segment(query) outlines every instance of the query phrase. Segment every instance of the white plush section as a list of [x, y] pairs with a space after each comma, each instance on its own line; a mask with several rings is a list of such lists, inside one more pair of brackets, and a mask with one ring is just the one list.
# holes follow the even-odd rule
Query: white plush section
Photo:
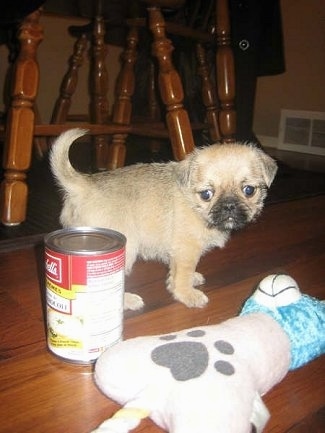
[[[249, 433], [251, 429], [251, 418], [258, 417], [261, 413], [260, 426], [266, 421], [267, 413], [262, 404], [257, 405], [256, 400], [284, 377], [288, 370], [290, 360], [289, 343], [287, 336], [278, 324], [271, 318], [263, 314], [257, 313], [241, 317], [235, 317], [220, 324], [195, 328], [174, 333], [175, 338], [171, 340], [162, 340], [158, 336], [140, 337], [124, 341], [108, 349], [98, 360], [95, 369], [95, 379], [100, 389], [109, 397], [128, 408], [135, 408], [134, 412], [121, 413], [118, 423], [114, 418], [106, 421], [95, 432], [100, 433], [126, 433], [139, 423], [144, 413], [148, 413], [150, 417], [155, 423], [171, 433], [196, 433], [200, 431], [207, 433]], [[177, 381], [168, 366], [159, 365], [152, 361], [151, 352], [167, 343], [189, 343], [201, 350], [204, 360], [204, 346], [207, 351], [207, 365], [197, 377]], [[199, 365], [191, 365], [192, 358], [187, 359], [185, 352], [180, 352], [180, 359], [174, 359], [175, 365], [188, 370], [184, 372], [186, 378]], [[225, 374], [216, 370], [215, 363], [221, 361], [225, 365], [234, 369], [234, 374]], [[233, 352], [223, 353], [216, 347], [215, 342], [226, 342], [225, 347], [233, 348]], [[169, 345], [170, 357], [177, 357], [177, 352], [172, 350], [177, 346]], [[204, 335], [193, 337], [188, 331], [204, 331]], [[124, 421], [119, 420], [125, 416]]]

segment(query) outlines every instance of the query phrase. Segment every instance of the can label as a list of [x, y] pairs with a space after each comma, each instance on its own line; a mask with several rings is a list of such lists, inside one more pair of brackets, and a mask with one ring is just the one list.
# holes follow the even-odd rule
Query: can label
[[118, 342], [122, 337], [123, 315], [124, 279], [125, 251], [124, 247], [110, 252], [92, 255], [80, 255], [55, 251], [46, 245], [45, 252], [46, 284], [48, 343], [49, 349], [55, 354], [67, 360], [83, 363], [89, 363], [95, 361], [106, 348]]

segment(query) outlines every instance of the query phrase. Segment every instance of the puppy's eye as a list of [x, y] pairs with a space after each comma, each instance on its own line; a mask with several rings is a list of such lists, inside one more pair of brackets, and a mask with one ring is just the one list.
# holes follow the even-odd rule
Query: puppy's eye
[[256, 189], [254, 189], [256, 188], [250, 185], [245, 185], [243, 188], [243, 193], [248, 197], [250, 197], [254, 195]]
[[199, 194], [202, 200], [206, 201], [210, 201], [212, 198], [214, 194], [213, 190], [211, 190], [207, 189], [207, 190], [200, 191]]

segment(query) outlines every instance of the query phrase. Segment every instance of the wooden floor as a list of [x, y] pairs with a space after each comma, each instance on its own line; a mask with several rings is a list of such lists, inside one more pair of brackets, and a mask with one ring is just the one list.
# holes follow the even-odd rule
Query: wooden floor
[[[257, 222], [235, 234], [229, 244], [222, 250], [215, 250], [207, 254], [201, 261], [197, 269], [206, 276], [206, 283], [203, 288], [210, 300], [208, 306], [202, 309], [189, 309], [174, 301], [164, 287], [166, 268], [160, 264], [139, 262], [135, 265], [133, 273], [126, 279], [126, 290], [141, 294], [146, 304], [142, 311], [125, 313], [124, 337], [129, 338], [141, 335], [174, 332], [189, 327], [218, 323], [237, 314], [240, 307], [260, 279], [271, 273], [286, 272], [296, 279], [302, 291], [320, 299], [325, 299], [325, 195], [306, 199], [274, 204], [267, 207]], [[42, 247], [35, 246], [0, 254], [0, 407], [0, 433], [66, 433], [88, 433], [118, 409], [118, 405], [103, 396], [93, 383], [91, 372], [58, 360], [46, 351], [42, 302], [44, 291], [44, 268], [42, 260]], [[323, 356], [292, 372], [262, 398], [271, 412], [271, 418], [264, 433], [325, 433], [325, 358]], [[134, 432], [158, 433], [162, 431], [149, 420], [144, 420]]]

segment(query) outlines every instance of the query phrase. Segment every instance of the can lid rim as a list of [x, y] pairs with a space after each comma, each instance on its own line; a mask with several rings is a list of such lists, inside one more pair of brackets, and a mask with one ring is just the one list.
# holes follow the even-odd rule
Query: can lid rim
[[45, 246], [55, 251], [79, 255], [94, 255], [116, 251], [123, 248], [126, 243], [126, 237], [121, 233], [114, 230], [103, 228], [83, 226], [79, 227], [75, 227], [60, 229], [47, 234], [44, 238]]

